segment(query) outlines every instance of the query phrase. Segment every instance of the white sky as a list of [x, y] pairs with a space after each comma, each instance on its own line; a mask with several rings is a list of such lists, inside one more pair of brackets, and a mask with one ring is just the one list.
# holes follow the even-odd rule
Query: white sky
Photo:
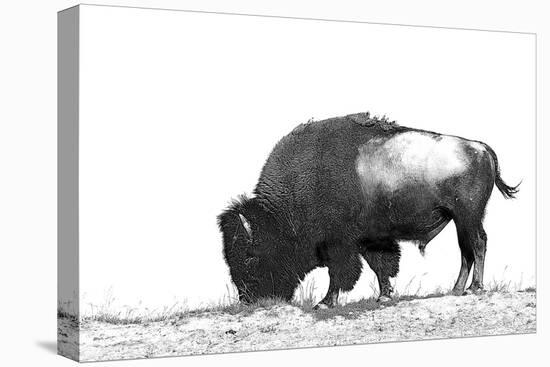
[[[275, 143], [295, 126], [313, 117], [317, 120], [367, 110], [396, 119], [399, 124], [486, 141], [497, 153], [504, 180], [511, 185], [523, 180], [518, 200], [505, 201], [496, 189], [489, 203], [485, 223], [488, 239], [485, 279], [488, 285], [493, 279], [535, 285], [535, 130], [534, 37], [515, 34], [205, 14], [106, 7], [82, 6], [80, 56], [80, 274], [83, 311], [87, 313], [89, 304], [102, 305], [110, 291], [117, 306], [157, 309], [183, 301], [192, 307], [222, 301], [230, 281], [221, 251], [222, 245], [215, 219], [231, 198], [254, 189], [261, 167]], [[450, 288], [459, 273], [460, 257], [453, 223], [427, 246], [425, 258], [410, 244], [402, 244], [401, 271], [395, 282], [400, 292], [429, 292], [438, 287]], [[365, 264], [363, 276], [347, 299], [371, 296], [374, 274]], [[319, 298], [326, 290], [329, 279], [325, 268], [312, 272]]]

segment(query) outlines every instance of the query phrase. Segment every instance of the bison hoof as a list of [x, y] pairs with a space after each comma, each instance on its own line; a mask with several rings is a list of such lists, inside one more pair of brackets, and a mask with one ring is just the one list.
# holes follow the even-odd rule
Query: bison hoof
[[483, 288], [469, 288], [464, 291], [463, 295], [469, 295], [476, 294], [478, 295], [484, 293], [484, 292]]
[[313, 307], [313, 310], [325, 310], [329, 308], [329, 306], [325, 304], [321, 303], [318, 304]]
[[390, 297], [386, 296], [383, 295], [378, 298], [377, 302], [382, 303], [387, 303], [391, 301], [392, 299]]
[[467, 293], [463, 290], [459, 290], [453, 289], [455, 290], [451, 290], [453, 291], [451, 292], [453, 296], [461, 296], [466, 294]]

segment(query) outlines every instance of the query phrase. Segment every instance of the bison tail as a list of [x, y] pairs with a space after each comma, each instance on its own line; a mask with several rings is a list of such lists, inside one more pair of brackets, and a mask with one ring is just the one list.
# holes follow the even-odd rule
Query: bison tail
[[522, 181], [515, 186], [509, 186], [503, 181], [501, 177], [500, 170], [497, 157], [495, 152], [487, 144], [483, 144], [487, 150], [491, 157], [493, 161], [495, 169], [495, 184], [504, 197], [504, 198], [508, 199], [515, 198], [515, 194], [519, 193], [519, 187]]
[[503, 181], [498, 173], [495, 180], [495, 183], [497, 187], [502, 194], [506, 199], [515, 198], [515, 193], [516, 195], [519, 191], [519, 187], [521, 183], [521, 181], [515, 186], [509, 186]]

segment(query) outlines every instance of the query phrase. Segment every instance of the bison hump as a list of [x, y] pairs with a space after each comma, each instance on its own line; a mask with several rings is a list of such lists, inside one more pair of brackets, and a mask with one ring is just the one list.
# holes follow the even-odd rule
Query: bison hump
[[385, 116], [381, 117], [375, 116], [371, 116], [369, 112], [362, 112], [358, 113], [352, 114], [346, 116], [346, 118], [362, 126], [369, 127], [378, 127], [384, 130], [390, 130], [394, 128], [399, 126], [395, 121], [391, 121]]

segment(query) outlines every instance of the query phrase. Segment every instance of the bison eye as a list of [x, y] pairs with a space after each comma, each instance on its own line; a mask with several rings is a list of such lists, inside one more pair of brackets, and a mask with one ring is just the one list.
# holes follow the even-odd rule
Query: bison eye
[[254, 264], [254, 265], [258, 263], [259, 259], [256, 257], [248, 257], [244, 262], [244, 263], [246, 266], [250, 266], [250, 265]]

